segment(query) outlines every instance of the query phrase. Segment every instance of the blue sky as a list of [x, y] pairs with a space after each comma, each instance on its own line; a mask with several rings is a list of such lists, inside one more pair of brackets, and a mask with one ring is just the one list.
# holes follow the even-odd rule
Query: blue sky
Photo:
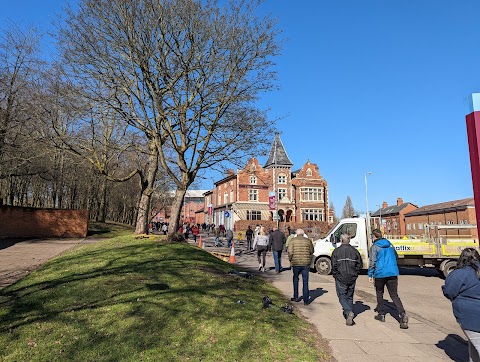
[[[282, 118], [277, 123], [283, 143], [295, 168], [299, 168], [308, 160], [317, 164], [321, 174], [329, 183], [330, 198], [339, 216], [348, 195], [356, 209], [365, 211], [365, 172], [373, 172], [368, 178], [369, 209], [373, 211], [384, 201], [391, 205], [399, 197], [420, 206], [473, 196], [465, 119], [468, 110], [467, 99], [471, 93], [480, 92], [480, 29], [477, 16], [480, 12], [480, 0], [412, 0], [396, 1], [374, 0], [306, 0], [302, 1], [280, 0], [267, 0], [261, 8], [277, 17], [285, 39], [283, 55], [277, 59], [279, 90], [266, 95], [261, 102], [261, 107], [270, 107], [270, 119]], [[47, 31], [60, 8], [61, 0], [1, 0], [0, 22], [9, 19], [22, 26], [34, 24], [41, 30]], [[204, 188], [212, 186], [209, 179]]]

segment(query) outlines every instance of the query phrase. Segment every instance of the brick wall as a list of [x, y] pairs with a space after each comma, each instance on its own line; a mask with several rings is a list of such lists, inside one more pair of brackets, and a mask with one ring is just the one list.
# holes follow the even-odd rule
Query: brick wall
[[72, 210], [50, 209], [41, 209], [24, 207], [6, 206], [0, 206], [0, 237], [4, 238], [8, 237], [12, 238], [41, 237], [86, 237], [88, 229], [88, 225], [89, 215], [88, 210]]

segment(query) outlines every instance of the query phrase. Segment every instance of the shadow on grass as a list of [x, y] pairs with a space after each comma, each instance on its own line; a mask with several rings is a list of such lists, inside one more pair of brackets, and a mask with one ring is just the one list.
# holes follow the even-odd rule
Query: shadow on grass
[[[228, 273], [233, 267], [208, 253], [186, 244], [165, 244], [146, 240], [116, 239], [94, 244], [86, 245], [50, 261], [29, 276], [0, 291], [0, 345], [8, 346], [0, 351], [0, 360], [8, 361], [13, 355], [19, 360], [49, 360], [144, 361], [167, 360], [202, 360], [206, 361], [241, 360], [261, 361], [281, 360], [290, 343], [275, 345], [280, 357], [271, 356], [271, 348], [263, 348], [274, 335], [283, 341], [294, 341], [298, 337], [287, 334], [298, 320], [294, 315], [262, 310], [261, 297], [266, 294], [281, 301], [284, 297], [270, 285], [257, 278], [249, 279]], [[254, 333], [264, 337], [252, 340]], [[35, 353], [43, 358], [30, 357]], [[246, 304], [238, 304], [240, 299]]]

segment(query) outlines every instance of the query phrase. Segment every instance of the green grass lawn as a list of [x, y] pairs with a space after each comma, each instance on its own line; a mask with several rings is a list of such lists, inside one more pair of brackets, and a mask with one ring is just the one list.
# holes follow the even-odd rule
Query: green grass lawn
[[168, 244], [157, 240], [135, 239], [130, 231], [116, 232], [115, 237], [93, 244], [82, 246], [53, 260], [17, 283], [0, 291], [0, 361], [277, 361], [326, 361], [330, 357], [323, 352], [315, 329], [296, 315], [283, 313], [277, 308], [262, 309], [262, 297], [267, 294], [280, 306], [288, 301], [279, 292], [261, 278], [247, 279], [227, 273], [233, 267], [198, 248], [185, 244]]

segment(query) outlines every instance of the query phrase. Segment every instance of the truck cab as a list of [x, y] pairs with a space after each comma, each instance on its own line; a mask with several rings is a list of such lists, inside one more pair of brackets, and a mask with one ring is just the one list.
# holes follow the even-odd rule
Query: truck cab
[[[467, 229], [476, 228], [476, 225], [442, 225], [435, 228], [433, 235], [425, 235], [424, 237], [406, 236], [399, 238], [386, 236], [396, 250], [398, 257], [397, 262], [399, 266], [433, 267], [440, 271], [445, 277], [457, 266], [457, 260], [463, 249], [468, 247], [479, 248], [478, 237], [448, 235], [440, 231], [448, 229]], [[341, 234], [347, 234], [351, 236], [350, 245], [356, 247], [362, 257], [363, 267], [368, 269], [369, 263], [368, 253], [372, 242], [367, 237], [366, 220], [362, 218], [347, 218], [340, 221], [325, 237], [313, 241], [314, 247], [314, 253], [312, 257], [311, 268], [316, 270], [318, 274], [329, 275], [332, 270], [331, 256], [335, 248], [339, 246]]]
[[314, 255], [313, 253], [311, 268], [315, 269], [319, 274], [326, 275], [330, 274], [332, 269], [331, 256], [336, 247], [340, 246], [340, 234], [348, 234], [350, 237], [350, 245], [356, 247], [362, 257], [364, 267], [368, 267], [368, 249], [369, 247], [367, 238], [366, 223], [364, 218], [348, 218], [346, 219], [342, 219], [331, 231], [327, 233], [326, 237], [313, 241], [314, 247]]

